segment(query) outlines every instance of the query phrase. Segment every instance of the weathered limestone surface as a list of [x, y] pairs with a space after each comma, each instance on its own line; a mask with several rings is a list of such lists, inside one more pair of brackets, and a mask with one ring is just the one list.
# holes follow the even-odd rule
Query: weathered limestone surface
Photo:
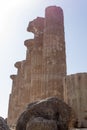
[[[28, 72], [28, 75], [30, 71], [29, 70], [27, 67], [29, 65], [28, 62], [24, 61], [20, 62], [18, 62], [14, 65], [18, 68], [18, 72], [17, 75], [12, 75], [11, 78], [13, 79], [12, 94], [10, 96], [9, 106], [8, 117], [9, 117], [8, 121], [10, 121], [10, 125], [13, 124], [13, 121], [15, 125], [17, 118], [22, 111], [25, 107], [27, 104], [28, 101], [29, 103], [29, 91], [30, 93], [29, 89], [31, 88], [29, 88], [30, 82], [30, 78], [29, 80], [30, 76], [29, 78], [30, 74], [27, 78], [26, 76]], [[28, 82], [27, 80], [28, 77]]]
[[10, 130], [5, 120], [1, 117], [0, 118], [0, 130]]
[[87, 128], [87, 73], [79, 73], [77, 74], [73, 74], [65, 77], [64, 82], [64, 101], [71, 106], [75, 113], [77, 118], [77, 127]]
[[66, 75], [66, 64], [65, 45], [64, 33], [63, 16], [63, 12], [61, 8], [56, 6], [52, 6], [47, 8], [46, 9], [45, 14], [45, 18], [38, 17], [29, 23], [27, 30], [28, 31], [34, 33], [34, 39], [30, 39], [25, 41], [24, 43], [27, 48], [26, 56], [26, 60], [22, 61], [16, 63], [15, 66], [18, 70], [16, 75], [12, 75], [11, 78], [13, 80], [12, 87], [12, 91], [10, 95], [9, 107], [8, 114], [8, 124], [11, 125], [16, 123], [16, 121], [20, 114], [24, 109], [26, 105], [35, 101], [43, 99], [47, 97], [56, 96], [60, 98], [61, 99], [63, 99], [63, 90], [62, 77]]
[[43, 88], [46, 87], [46, 97], [51, 96], [57, 96], [61, 99], [63, 99], [63, 90], [62, 79], [66, 74], [66, 63], [65, 46], [64, 29], [63, 11], [62, 10], [60, 7], [58, 7], [52, 6], [54, 7], [50, 7], [46, 8], [45, 15], [45, 27], [43, 39], [43, 67], [42, 65], [44, 77], [43, 78], [43, 82], [42, 84]]
[[[8, 116], [8, 122], [9, 126], [15, 125], [18, 118], [25, 108], [27, 104], [34, 102], [38, 100], [44, 99], [48, 97], [52, 97], [54, 96], [59, 98], [60, 99], [65, 101], [75, 112], [77, 118], [76, 127], [87, 127], [87, 73], [68, 75], [67, 77], [66, 72], [66, 59], [65, 48], [64, 27], [63, 11], [60, 7], [52, 6], [46, 8], [45, 12], [45, 16], [44, 18], [40, 17], [38, 17], [29, 23], [28, 28], [27, 26], [27, 31], [34, 33], [34, 39], [29, 39], [24, 42], [24, 44], [27, 48], [26, 55], [26, 59], [23, 61], [17, 62], [15, 65], [18, 71], [17, 70], [17, 75], [11, 75], [12, 83], [12, 91], [10, 95], [9, 103]], [[41, 125], [40, 129], [45, 129], [44, 127], [45, 124], [47, 130], [52, 129], [53, 125], [55, 129], [56, 130], [57, 129], [55, 123], [52, 118], [52, 127], [49, 122], [47, 118], [45, 121], [42, 115], [41, 118], [34, 118], [33, 130], [35, 128], [38, 129], [38, 125], [42, 124]], [[30, 124], [27, 126], [27, 130], [28, 130], [29, 127], [31, 130], [32, 119]], [[50, 129], [47, 124], [50, 124]], [[37, 121], [38, 123], [37, 128], [36, 127]], [[61, 110], [64, 108], [62, 105]], [[56, 109], [56, 107], [53, 108]], [[36, 106], [37, 102], [35, 105]], [[44, 125], [43, 124], [44, 121]]]
[[38, 130], [38, 129], [42, 130], [46, 129], [44, 130], [68, 130], [69, 124], [71, 119], [69, 119], [73, 116], [71, 116], [72, 112], [71, 108], [65, 103], [61, 100], [60, 100], [57, 98], [51, 97], [53, 98], [44, 99], [46, 100], [41, 100], [40, 102], [36, 102], [32, 104], [29, 104], [29, 105], [25, 111], [21, 114], [17, 122], [16, 130]]

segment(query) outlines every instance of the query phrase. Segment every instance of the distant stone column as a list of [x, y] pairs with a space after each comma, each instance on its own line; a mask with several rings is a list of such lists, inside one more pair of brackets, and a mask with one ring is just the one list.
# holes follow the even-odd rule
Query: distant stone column
[[66, 75], [66, 63], [65, 46], [64, 29], [63, 10], [59, 7], [53, 6], [49, 6], [51, 7], [47, 7], [45, 13], [45, 25], [44, 29], [43, 46], [43, 72], [44, 76], [43, 77], [43, 89], [45, 86], [46, 92], [42, 92], [46, 94], [46, 96], [46, 97], [51, 96], [58, 96], [59, 98], [63, 98], [63, 92], [62, 77]]
[[[11, 125], [16, 124], [17, 119], [20, 114], [24, 109], [29, 102], [30, 97], [29, 99], [30, 92], [29, 94], [30, 90], [29, 91], [30, 87], [30, 83], [29, 85], [31, 78], [30, 80], [28, 75], [29, 73], [29, 63], [28, 63], [25, 61], [20, 61], [22, 62], [17, 62], [15, 65], [15, 66], [18, 70], [17, 71], [17, 75], [11, 75], [11, 79], [13, 80], [12, 85], [12, 91], [10, 97], [9, 105], [8, 114], [8, 124]], [[27, 77], [28, 79], [28, 84], [27, 81]]]
[[18, 86], [18, 80], [17, 75], [12, 75], [10, 76], [13, 82], [12, 83], [12, 91], [10, 95], [9, 102], [8, 116], [8, 120], [7, 121], [9, 125], [9, 126], [13, 125], [13, 121], [15, 125], [16, 122], [15, 117], [16, 119], [16, 114], [18, 111], [18, 106], [17, 108], [18, 104], [18, 91], [19, 93]]
[[28, 28], [26, 29], [30, 32], [34, 33], [34, 39], [32, 40], [33, 44], [33, 49], [31, 53], [31, 81], [30, 96], [30, 102], [32, 102], [36, 100], [40, 100], [41, 98], [41, 84], [42, 74], [43, 76], [42, 71], [42, 57], [43, 41], [43, 34], [44, 22], [44, 18], [38, 17], [37, 18], [30, 22]]
[[[18, 108], [19, 110], [18, 105], [18, 99], [19, 95], [18, 97], [19, 93], [19, 90], [20, 92], [19, 87], [20, 86], [19, 83], [20, 83], [19, 79], [19, 75], [18, 74], [16, 75], [11, 75], [10, 77], [12, 80], [12, 91], [10, 95], [9, 103], [8, 116], [8, 122], [9, 126], [13, 124], [13, 121], [15, 125], [16, 121], [16, 116], [17, 112], [19, 112]], [[18, 62], [15, 67], [19, 68], [18, 73], [19, 73], [21, 67], [19, 62]]]

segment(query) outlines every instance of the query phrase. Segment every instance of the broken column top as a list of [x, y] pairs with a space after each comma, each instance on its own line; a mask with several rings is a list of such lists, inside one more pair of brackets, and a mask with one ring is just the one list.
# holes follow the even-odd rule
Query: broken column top
[[27, 26], [27, 31], [34, 33], [35, 37], [37, 37], [42, 34], [43, 34], [44, 24], [44, 18], [40, 17], [37, 17], [37, 18], [30, 22], [29, 23], [28, 28]]
[[27, 26], [27, 31], [34, 33], [35, 37], [38, 37], [44, 34], [42, 33], [44, 32], [49, 28], [51, 29], [49, 31], [55, 32], [55, 28], [60, 29], [56, 27], [58, 26], [56, 25], [60, 26], [60, 24], [63, 24], [63, 11], [60, 7], [54, 6], [50, 6], [46, 8], [45, 11], [45, 18], [41, 17], [37, 17], [37, 18], [30, 22], [29, 23], [28, 28]]

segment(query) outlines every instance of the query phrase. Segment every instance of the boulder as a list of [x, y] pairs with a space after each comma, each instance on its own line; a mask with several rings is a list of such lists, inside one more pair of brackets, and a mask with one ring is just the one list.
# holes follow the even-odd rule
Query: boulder
[[72, 114], [72, 110], [67, 104], [55, 97], [50, 97], [52, 98], [48, 98], [44, 100], [43, 100], [33, 103], [29, 104], [26, 109], [20, 116], [17, 122], [16, 129], [17, 130], [59, 130], [57, 129], [62, 130], [67, 130], [69, 127], [70, 121], [71, 123]]
[[5, 120], [3, 119], [5, 118], [0, 117], [0, 130], [10, 130]]
[[53, 120], [51, 120], [45, 119], [41, 117], [37, 117], [33, 119], [32, 119], [27, 123], [26, 130], [57, 130], [57, 126], [55, 121]]

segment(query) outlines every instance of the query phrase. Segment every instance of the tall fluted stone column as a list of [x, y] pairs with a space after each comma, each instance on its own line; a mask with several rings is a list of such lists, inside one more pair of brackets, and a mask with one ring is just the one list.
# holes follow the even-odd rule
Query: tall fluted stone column
[[[12, 85], [12, 93], [10, 95], [9, 105], [8, 114], [8, 123], [9, 125], [16, 124], [17, 119], [20, 114], [24, 109], [27, 104], [29, 103], [29, 101], [30, 97], [29, 99], [30, 92], [29, 94], [30, 90], [29, 91], [30, 87], [29, 89], [30, 85], [30, 82], [31, 80], [29, 76], [28, 75], [30, 74], [29, 67], [29, 63], [25, 61], [21, 61], [23, 62], [17, 62], [15, 65], [16, 68], [18, 69], [17, 74], [18, 75], [11, 75], [11, 79], [13, 80]], [[27, 81], [28, 78], [28, 83]]]
[[30, 22], [28, 28], [26, 29], [30, 32], [34, 33], [33, 45], [33, 49], [31, 53], [31, 83], [30, 96], [31, 94], [30, 98], [30, 102], [32, 102], [36, 100], [40, 100], [41, 98], [41, 81], [43, 73], [42, 72], [42, 58], [43, 42], [43, 38], [44, 22], [44, 18], [40, 17], [37, 17], [37, 18]]
[[76, 115], [77, 119], [77, 122], [76, 127], [86, 127], [87, 129], [87, 73], [77, 73], [79, 74], [74, 74], [66, 76], [64, 79], [64, 101], [70, 106], [71, 106]]
[[51, 96], [57, 96], [62, 99], [63, 99], [63, 90], [62, 79], [66, 74], [66, 61], [65, 46], [64, 29], [63, 10], [59, 7], [53, 6], [49, 6], [51, 7], [47, 7], [45, 13], [45, 23], [44, 28], [43, 45], [43, 75], [44, 73], [43, 80], [43, 89], [45, 86], [46, 90], [45, 89], [46, 93], [44, 92], [46, 97]]
[[65, 48], [64, 29], [63, 16], [63, 12], [61, 8], [56, 6], [52, 6], [47, 8], [46, 7], [45, 18], [39, 17], [30, 22], [28, 26], [27, 31], [34, 33], [34, 39], [30, 39], [25, 41], [24, 43], [27, 48], [26, 54], [26, 58], [24, 61], [18, 62], [14, 66], [18, 69], [16, 77], [15, 75], [11, 76], [11, 77], [13, 81], [12, 86], [12, 90], [9, 102], [8, 119], [8, 124], [11, 125], [17, 122], [18, 117], [24, 109], [25, 108], [27, 104], [34, 102], [34, 101], [43, 99], [47, 97], [56, 96], [61, 99], [63, 99], [63, 85], [62, 80], [63, 78], [66, 74], [66, 61]]

